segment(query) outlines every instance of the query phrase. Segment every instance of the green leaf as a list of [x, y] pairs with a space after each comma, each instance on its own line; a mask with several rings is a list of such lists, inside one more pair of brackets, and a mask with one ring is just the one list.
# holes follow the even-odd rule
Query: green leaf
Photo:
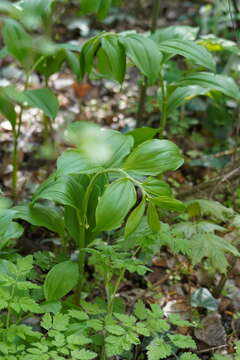
[[41, 226], [46, 228], [60, 235], [60, 237], [63, 237], [65, 232], [63, 220], [60, 212], [52, 207], [39, 204], [31, 205], [33, 204], [25, 205], [15, 206], [16, 213], [15, 218], [19, 218], [24, 220], [35, 226]]
[[112, 4], [112, 0], [101, 0], [101, 3], [98, 11], [98, 15], [97, 13], [99, 19], [102, 20], [106, 17], [110, 8]]
[[123, 168], [128, 171], [137, 175], [157, 175], [170, 170], [175, 170], [180, 167], [183, 163], [183, 159], [181, 155], [178, 147], [172, 142], [167, 140], [163, 140], [153, 139], [145, 142], [136, 147], [124, 163]]
[[155, 206], [152, 202], [150, 202], [147, 211], [147, 218], [149, 226], [154, 233], [155, 233], [159, 232], [160, 228], [160, 223], [159, 216], [157, 210]]
[[133, 233], [140, 223], [143, 217], [145, 210], [145, 199], [143, 199], [139, 205], [132, 211], [126, 223], [124, 236], [127, 237]]
[[13, 130], [15, 128], [16, 122], [16, 114], [14, 106], [7, 98], [7, 97], [0, 95], [0, 112], [6, 119], [10, 121]]
[[28, 68], [32, 66], [34, 58], [33, 50], [33, 46], [31, 37], [27, 34], [22, 25], [16, 21], [12, 19], [6, 19], [3, 29], [3, 37], [5, 45], [9, 53], [13, 56], [26, 68]]
[[143, 128], [138, 128], [131, 131], [127, 133], [127, 134], [132, 136], [134, 140], [134, 146], [137, 146], [147, 140], [149, 140], [155, 137], [159, 130], [148, 127], [141, 127]]
[[155, 178], [149, 177], [142, 184], [146, 192], [149, 194], [157, 196], [166, 196], [171, 197], [172, 195], [172, 191], [170, 187], [167, 183], [162, 180], [157, 179]]
[[193, 292], [191, 296], [191, 303], [193, 307], [199, 307], [204, 308], [210, 311], [217, 311], [218, 307], [218, 300], [214, 298], [207, 288], [200, 288]]
[[44, 284], [44, 295], [47, 301], [51, 301], [58, 300], [69, 293], [72, 289], [76, 286], [79, 279], [79, 274], [78, 267], [77, 263], [69, 260], [70, 261], [65, 261], [54, 266], [47, 275]]
[[166, 343], [163, 339], [159, 338], [156, 338], [151, 341], [151, 342], [147, 347], [147, 352], [148, 360], [157, 360], [164, 359], [171, 355], [172, 353], [172, 349], [170, 345]]
[[160, 73], [162, 57], [162, 55], [156, 43], [151, 39], [139, 34], [132, 34], [125, 36], [121, 36], [120, 41], [123, 45], [126, 51], [127, 56], [129, 56], [133, 63], [138, 67], [142, 74], [144, 74], [148, 79], [150, 83], [154, 83], [157, 79]]
[[181, 212], [183, 212], [186, 208], [184, 204], [180, 201], [170, 197], [166, 196], [157, 196], [159, 197], [151, 198], [151, 202], [152, 202], [158, 206], [158, 207], [172, 211]]
[[100, 34], [96, 36], [87, 41], [83, 46], [81, 50], [80, 57], [80, 63], [81, 77], [82, 79], [85, 73], [90, 73], [93, 65], [93, 61], [101, 45], [100, 40], [102, 34]]
[[199, 65], [200, 65], [214, 72], [215, 70], [215, 62], [210, 52], [207, 51], [203, 46], [199, 45], [194, 42], [190, 40], [177, 39], [168, 39], [168, 40], [159, 44], [159, 47], [161, 51], [172, 55], [180, 55], [185, 57], [188, 59], [193, 61]]
[[162, 29], [157, 29], [155, 33], [151, 36], [153, 40], [157, 42], [159, 44], [167, 40], [177, 39], [190, 40], [195, 40], [197, 36], [199, 31], [198, 27], [187, 26], [181, 25], [172, 25], [174, 26], [169, 26]]
[[240, 100], [240, 95], [239, 88], [232, 78], [229, 77], [224, 75], [218, 75], [206, 72], [197, 72], [193, 74], [186, 76], [183, 80], [179, 81], [178, 85], [181, 86], [195, 85], [200, 86], [209, 90], [209, 91], [214, 90], [220, 91], [222, 93], [229, 97], [234, 99], [238, 101]]
[[98, 52], [99, 63], [98, 67], [101, 73], [107, 76], [108, 74], [115, 80], [121, 84], [124, 80], [126, 69], [126, 58], [123, 46], [120, 43], [117, 35], [107, 35], [101, 38], [101, 48]]
[[109, 325], [105, 326], [105, 329], [110, 333], [116, 335], [124, 335], [125, 333], [125, 329], [122, 327], [118, 325]]
[[51, 313], [46, 313], [42, 318], [41, 322], [41, 326], [46, 330], [50, 330], [52, 327], [52, 318], [50, 314]]
[[97, 357], [97, 354], [94, 352], [88, 350], [82, 349], [80, 350], [75, 350], [71, 351], [71, 355], [74, 359], [85, 360], [91, 360]]
[[200, 359], [197, 355], [190, 352], [185, 352], [180, 356], [179, 360], [200, 360]]
[[80, 3], [80, 9], [84, 14], [93, 13], [97, 13], [101, 4], [101, 0], [81, 0]]
[[134, 308], [134, 313], [137, 317], [138, 319], [143, 320], [147, 319], [148, 315], [147, 310], [142, 300], [138, 300]]
[[58, 101], [56, 97], [53, 93], [53, 92], [48, 89], [37, 89], [33, 90], [23, 91], [24, 100], [29, 104], [27, 105], [41, 109], [46, 115], [52, 119], [54, 119], [57, 115], [59, 107]]
[[78, 210], [81, 209], [82, 202], [84, 195], [85, 188], [81, 183], [81, 179], [83, 183], [85, 179], [85, 175], [73, 176], [75, 175], [60, 177], [55, 179], [55, 175], [51, 176], [44, 182], [39, 186], [33, 196], [33, 203], [40, 199], [46, 199], [63, 205], [72, 207]]
[[126, 178], [124, 178], [115, 181], [106, 187], [106, 189], [102, 196], [99, 200], [96, 211], [96, 227], [95, 231], [112, 230], [119, 228], [122, 224], [125, 218], [130, 210], [134, 205], [136, 201], [136, 192], [134, 186], [130, 180]]
[[191, 200], [187, 202], [188, 211], [190, 209], [191, 209], [195, 208], [197, 212], [200, 211], [200, 215], [203, 216], [210, 216], [214, 218], [215, 219], [225, 222], [234, 215], [234, 213], [232, 209], [226, 207], [220, 203], [216, 201], [201, 199], [194, 199], [196, 200]]
[[222, 273], [226, 272], [228, 264], [225, 254], [225, 252], [231, 253], [235, 256], [239, 256], [238, 250], [232, 245], [228, 241], [221, 237], [211, 233], [204, 233], [202, 234], [198, 234], [193, 236], [190, 241], [192, 262], [194, 266], [198, 263], [200, 263], [203, 258], [206, 257], [211, 261], [213, 267]]
[[168, 334], [169, 339], [171, 340], [173, 344], [179, 348], [183, 349], [186, 348], [190, 348], [194, 349], [197, 347], [195, 342], [192, 338], [191, 336], [187, 336], [179, 334], [173, 334], [175, 335]]
[[101, 169], [99, 166], [91, 162], [87, 157], [83, 155], [81, 151], [77, 150], [67, 150], [62, 153], [62, 155], [58, 158], [57, 163], [57, 174], [62, 176], [62, 175], [66, 176], [67, 175], [73, 174], [88, 173], [92, 173], [96, 172]]
[[122, 162], [123, 158], [127, 156], [129, 153], [133, 144], [133, 140], [131, 136], [126, 136], [117, 131], [106, 129], [108, 130], [102, 130], [98, 125], [87, 122], [82, 121], [80, 122], [74, 122], [68, 127], [67, 138], [70, 143], [76, 145], [84, 158], [88, 159], [88, 161], [95, 165], [107, 167], [118, 167]]
[[[180, 106], [186, 102], [194, 98], [195, 96], [200, 95], [205, 95], [208, 91], [209, 90], [205, 88], [200, 86], [195, 85], [191, 85], [191, 86], [182, 87], [178, 87], [172, 92], [168, 98], [167, 108], [169, 113], [173, 112], [176, 108]], [[160, 102], [162, 101], [161, 96], [159, 100]]]
[[80, 70], [79, 56], [73, 52], [71, 51], [66, 51], [66, 58], [69, 65], [74, 74], [78, 77], [76, 78], [80, 78], [81, 71]]

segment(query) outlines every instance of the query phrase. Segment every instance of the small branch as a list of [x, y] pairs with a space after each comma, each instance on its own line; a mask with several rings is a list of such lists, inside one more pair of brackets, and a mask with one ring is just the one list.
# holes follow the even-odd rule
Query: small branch
[[195, 352], [198, 354], [204, 353], [217, 350], [224, 348], [228, 346], [227, 344], [223, 345], [218, 346], [205, 349], [197, 351]]
[[201, 185], [195, 185], [190, 188], [179, 193], [178, 197], [182, 198], [198, 193], [202, 191], [207, 190], [213, 186], [214, 186], [215, 188], [216, 184], [221, 184], [225, 182], [231, 178], [232, 180], [234, 179], [238, 179], [240, 175], [240, 167], [237, 168], [232, 170], [228, 173], [223, 174], [225, 175], [218, 176], [205, 182], [200, 184]]

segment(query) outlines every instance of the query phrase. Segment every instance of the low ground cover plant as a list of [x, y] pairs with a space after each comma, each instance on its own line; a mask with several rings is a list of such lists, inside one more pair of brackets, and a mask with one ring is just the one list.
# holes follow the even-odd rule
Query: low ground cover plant
[[[3, 43], [0, 52], [0, 60], [12, 59], [22, 71], [23, 79], [19, 83], [0, 86], [0, 114], [11, 124], [12, 140], [12, 175], [11, 196], [1, 196], [0, 208], [0, 358], [4, 360], [61, 360], [68, 359], [77, 360], [105, 359], [153, 360], [166, 359], [195, 360], [205, 358], [215, 360], [228, 359], [229, 354], [220, 352], [227, 345], [212, 347], [202, 354], [195, 329], [201, 329], [201, 317], [218, 312], [220, 307], [220, 295], [231, 293], [226, 284], [239, 258], [239, 207], [229, 201], [221, 203], [213, 199], [196, 197], [179, 200], [178, 192], [180, 186], [172, 179], [185, 171], [183, 150], [169, 136], [173, 118], [197, 97], [204, 98], [217, 109], [239, 108], [239, 88], [228, 65], [228, 71], [223, 71], [213, 50], [214, 45], [238, 55], [237, 43], [226, 44], [218, 35], [199, 37], [195, 26], [171, 26], [159, 29], [154, 25], [159, 9], [159, 1], [154, 8], [153, 25], [150, 32], [124, 31], [100, 31], [81, 44], [58, 41], [54, 34], [55, 27], [67, 2], [58, 0], [27, 0], [12, 2], [4, 0], [0, 5]], [[23, 129], [23, 114], [30, 108], [37, 108], [43, 112], [42, 141], [50, 143], [54, 137], [51, 126], [61, 107], [56, 92], [50, 89], [50, 76], [67, 70], [79, 83], [87, 78], [117, 82], [122, 87], [133, 66], [137, 69], [137, 80], [140, 84], [140, 96], [138, 108], [144, 112], [148, 88], [152, 89], [159, 120], [154, 128], [136, 116], [136, 128], [119, 131], [87, 121], [74, 121], [65, 126], [64, 143], [55, 164], [27, 199], [18, 200], [19, 143]], [[180, 263], [178, 281], [187, 276], [187, 310], [184, 314], [164, 311], [159, 293], [149, 297], [137, 294], [132, 300], [123, 295], [127, 286], [139, 286], [147, 291], [151, 288], [148, 275], [154, 272], [152, 258], [161, 258], [162, 252], [172, 259], [173, 264]], [[81, 16], [91, 15], [102, 21], [114, 5], [119, 7], [120, 1], [98, 0], [81, 0], [78, 4]], [[238, 335], [236, 325], [230, 337], [230, 352], [235, 360], [240, 358]], [[199, 285], [194, 278], [196, 271], [207, 272], [211, 280], [207, 289]], [[216, 190], [239, 170], [234, 156], [232, 170], [217, 181]], [[39, 74], [41, 87], [35, 88], [30, 80], [34, 74]], [[38, 238], [31, 250], [25, 250], [26, 244], [32, 241], [31, 234]], [[189, 176], [187, 180], [197, 186], [198, 181]], [[234, 314], [227, 309], [224, 315]]]

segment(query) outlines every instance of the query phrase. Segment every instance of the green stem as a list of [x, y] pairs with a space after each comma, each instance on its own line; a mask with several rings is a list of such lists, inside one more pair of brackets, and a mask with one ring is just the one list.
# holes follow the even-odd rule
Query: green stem
[[[14, 128], [13, 129], [13, 145], [12, 164], [13, 168], [12, 175], [12, 198], [15, 200], [17, 196], [17, 184], [18, 178], [19, 158], [19, 150], [18, 152], [19, 139], [21, 132], [22, 121], [24, 108], [21, 104], [20, 112], [18, 117], [18, 121]], [[42, 61], [43, 57], [41, 57], [26, 74], [26, 78], [24, 84], [24, 91], [28, 90], [30, 76], [35, 69], [38, 64]]]
[[[145, 106], [147, 89], [147, 78], [145, 75], [144, 77], [140, 87], [140, 92], [138, 105], [137, 118], [137, 122], [136, 127], [138, 127], [142, 126], [144, 110]], [[157, 21], [159, 16], [161, 4], [160, 0], [153, 0], [153, 7], [151, 21], [151, 26], [150, 28], [151, 34], [154, 34], [156, 30], [157, 26]]]
[[159, 136], [161, 139], [163, 136], [167, 121], [167, 96], [164, 81], [162, 74], [161, 77], [161, 82], [162, 100], [161, 115], [160, 119]]
[[[78, 269], [79, 267], [79, 279], [74, 295], [74, 303], [77, 305], [79, 305], [79, 303], [84, 282], [84, 275], [85, 257], [85, 253], [86, 252], [82, 251], [85, 247], [85, 226], [81, 225], [80, 226], [79, 246]], [[80, 225], [80, 218], [79, 220], [78, 219]]]
[[122, 269], [120, 272], [120, 273], [119, 277], [118, 277], [113, 290], [109, 298], [108, 303], [108, 309], [107, 311], [109, 316], [112, 316], [113, 311], [113, 307], [116, 294], [118, 290], [123, 279], [125, 273], [125, 269]]

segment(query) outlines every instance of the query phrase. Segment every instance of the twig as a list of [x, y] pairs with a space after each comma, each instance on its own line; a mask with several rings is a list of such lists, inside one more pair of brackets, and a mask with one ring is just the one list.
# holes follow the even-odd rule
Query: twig
[[235, 169], [234, 169], [230, 172], [225, 175], [221, 180], [219, 180], [215, 187], [213, 189], [210, 195], [210, 198], [214, 197], [213, 196], [216, 192], [221, 184], [227, 181], [231, 178], [236, 174], [239, 174], [240, 170], [240, 167], [239, 167]]
[[201, 353], [204, 353], [217, 350], [223, 348], [227, 347], [228, 345], [226, 344], [224, 345], [222, 345], [218, 346], [205, 349], [197, 351], [195, 352], [199, 354]]
[[239, 178], [240, 172], [240, 167], [237, 168], [232, 170], [228, 173], [226, 173], [222, 175], [209, 180], [198, 185], [197, 186], [195, 185], [190, 188], [179, 193], [179, 197], [181, 198], [195, 194], [208, 189], [215, 184], [220, 182], [221, 184], [226, 181], [226, 180]]

